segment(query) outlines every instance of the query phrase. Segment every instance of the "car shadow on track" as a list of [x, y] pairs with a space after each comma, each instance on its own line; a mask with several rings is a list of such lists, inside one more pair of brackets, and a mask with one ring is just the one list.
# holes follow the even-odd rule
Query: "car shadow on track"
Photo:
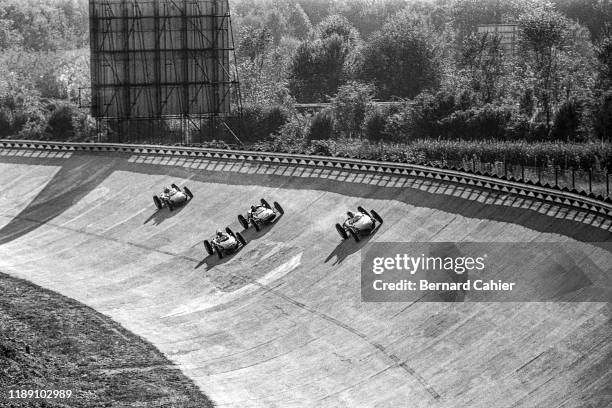
[[[205, 265], [207, 270], [211, 270], [213, 268], [217, 266], [222, 265], [231, 260], [236, 256], [242, 252], [246, 247], [246, 246], [241, 247], [235, 251], [231, 253], [225, 253], [223, 258], [219, 258], [217, 254], [208, 255], [204, 247], [203, 241], [202, 241], [196, 245], [197, 248], [201, 248], [202, 252], [206, 255], [193, 269], [198, 269]], [[247, 247], [249, 243], [247, 239]]]
[[142, 224], [147, 224], [152, 221], [154, 226], [156, 226], [160, 224], [167, 219], [170, 218], [179, 213], [188, 205], [188, 201], [186, 204], [175, 207], [173, 211], [170, 211], [167, 207], [157, 210], [146, 219]]
[[279, 222], [283, 217], [285, 215], [279, 215], [275, 221], [270, 224], [260, 226], [260, 230], [256, 231], [254, 227], [250, 225], [248, 229], [243, 228], [240, 232], [243, 236], [247, 242], [247, 244], [252, 241], [262, 238], [270, 232], [275, 228], [275, 224]]
[[336, 258], [333, 264], [334, 266], [339, 264], [343, 262], [346, 258], [358, 251], [362, 249], [371, 239], [375, 235], [375, 231], [374, 233], [360, 237], [360, 242], [355, 242], [353, 238], [349, 238], [342, 240], [326, 258], [324, 262], [327, 263]]

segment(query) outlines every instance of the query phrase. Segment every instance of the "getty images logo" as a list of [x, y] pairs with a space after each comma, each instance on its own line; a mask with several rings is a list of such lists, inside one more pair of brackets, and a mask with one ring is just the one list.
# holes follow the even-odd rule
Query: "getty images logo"
[[422, 255], [418, 256], [412, 256], [408, 254], [398, 254], [393, 257], [377, 257], [372, 260], [372, 273], [379, 275], [389, 271], [397, 270], [398, 271], [405, 271], [413, 275], [421, 271], [451, 271], [460, 274], [474, 270], [481, 271], [485, 268], [485, 260], [487, 255], [480, 257], [435, 257]]

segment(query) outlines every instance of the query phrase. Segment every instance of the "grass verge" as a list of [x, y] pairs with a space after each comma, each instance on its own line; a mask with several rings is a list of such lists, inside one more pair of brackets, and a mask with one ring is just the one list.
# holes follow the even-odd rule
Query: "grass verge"
[[[73, 300], [25, 281], [0, 273], [0, 407], [107, 407], [213, 407], [212, 403], [189, 379], [152, 345], [126, 330], [109, 318]], [[9, 399], [11, 390], [25, 390], [72, 390], [72, 397], [68, 399]]]

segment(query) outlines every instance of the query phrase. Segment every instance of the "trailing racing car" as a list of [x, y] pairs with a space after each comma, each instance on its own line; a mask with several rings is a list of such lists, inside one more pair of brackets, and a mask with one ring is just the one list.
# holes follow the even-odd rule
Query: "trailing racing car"
[[263, 197], [260, 201], [261, 204], [256, 206], [252, 206], [247, 213], [246, 216], [238, 215], [238, 220], [244, 229], [248, 229], [252, 224], [256, 231], [259, 231], [262, 225], [270, 224], [276, 220], [282, 215], [284, 214], [284, 210], [278, 202], [273, 202], [273, 208]]
[[209, 241], [204, 239], [204, 245], [206, 252], [210, 255], [217, 253], [219, 260], [223, 258], [225, 254], [236, 252], [240, 248], [246, 246], [246, 241], [240, 233], [234, 233], [228, 226], [225, 231], [217, 230], [214, 238]]
[[353, 237], [356, 242], [360, 242], [360, 237], [372, 234], [378, 229], [383, 222], [383, 220], [375, 210], [368, 211], [359, 205], [357, 213], [347, 212], [348, 217], [342, 225], [338, 223], [335, 225], [338, 232], [342, 239], [346, 240], [349, 236]]
[[170, 188], [166, 187], [162, 193], [159, 196], [155, 195], [153, 196], [153, 200], [158, 210], [163, 208], [167, 206], [171, 212], [177, 206], [185, 203], [193, 198], [192, 192], [186, 187], [182, 189], [175, 184], [172, 184]]

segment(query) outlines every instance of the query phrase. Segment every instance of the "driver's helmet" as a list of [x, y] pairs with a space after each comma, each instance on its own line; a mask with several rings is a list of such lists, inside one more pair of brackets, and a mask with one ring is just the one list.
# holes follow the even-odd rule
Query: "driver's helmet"
[[223, 231], [220, 229], [219, 228], [216, 232], [216, 236], [218, 237], [222, 237], [223, 235]]
[[251, 212], [255, 212], [256, 210], [256, 208], [253, 204], [251, 207]]
[[170, 192], [170, 189], [167, 187], [164, 188], [164, 193], [167, 194]]

